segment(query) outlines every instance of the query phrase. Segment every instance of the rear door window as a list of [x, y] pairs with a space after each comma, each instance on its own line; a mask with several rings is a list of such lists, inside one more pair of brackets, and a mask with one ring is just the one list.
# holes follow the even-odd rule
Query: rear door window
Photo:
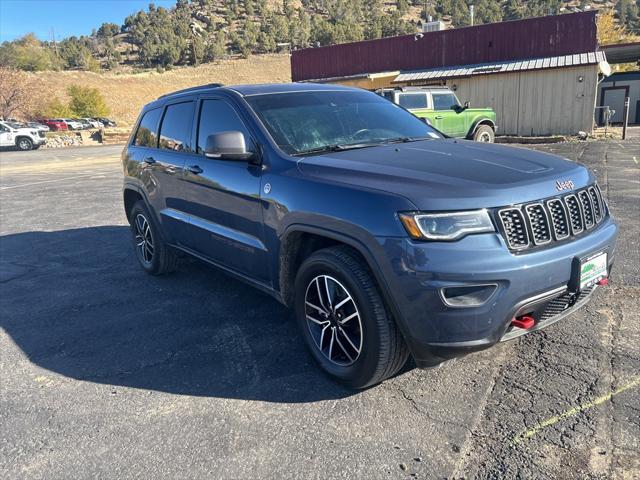
[[150, 110], [144, 114], [137, 131], [134, 141], [134, 145], [138, 146], [155, 148], [157, 145], [157, 134], [158, 124], [161, 112], [160, 108]]
[[191, 152], [191, 146], [190, 138], [191, 134], [191, 129], [194, 107], [194, 101], [172, 104], [167, 106], [162, 122], [160, 133], [159, 148], [164, 149], [182, 152]]
[[399, 105], [407, 109], [427, 108], [427, 97], [425, 93], [403, 93], [399, 95]]
[[456, 97], [453, 93], [433, 93], [434, 110], [450, 110], [460, 105]]

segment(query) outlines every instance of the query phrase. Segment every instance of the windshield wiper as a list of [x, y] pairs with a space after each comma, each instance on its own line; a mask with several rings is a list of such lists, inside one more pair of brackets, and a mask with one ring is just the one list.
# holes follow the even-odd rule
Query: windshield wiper
[[424, 137], [400, 137], [388, 139], [380, 143], [388, 144], [399, 143], [405, 143], [423, 140], [431, 139], [431, 137], [426, 136]]
[[307, 150], [301, 151], [292, 155], [296, 156], [300, 156], [317, 154], [331, 152], [336, 152], [350, 150], [355, 149], [372, 147], [381, 145], [378, 142], [372, 143], [339, 144], [334, 144]]

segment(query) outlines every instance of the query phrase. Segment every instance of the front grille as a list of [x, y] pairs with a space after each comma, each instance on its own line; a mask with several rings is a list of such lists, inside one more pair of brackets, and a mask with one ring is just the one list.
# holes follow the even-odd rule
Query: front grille
[[539, 322], [543, 322], [552, 318], [562, 313], [566, 310], [572, 307], [577, 303], [585, 298], [592, 293], [594, 288], [593, 286], [578, 292], [580, 293], [567, 292], [549, 302], [536, 320]]
[[549, 218], [542, 204], [540, 203], [526, 205], [525, 209], [531, 228], [533, 242], [537, 245], [545, 244], [551, 241], [551, 227]]
[[530, 242], [526, 224], [524, 216], [519, 209], [507, 209], [499, 212], [500, 217], [510, 248], [517, 249], [527, 248]]
[[600, 205], [601, 200], [598, 195], [597, 191], [595, 187], [592, 186], [588, 188], [588, 192], [593, 206], [593, 211], [596, 224], [602, 219], [602, 215], [601, 204]]
[[595, 227], [595, 220], [594, 209], [591, 203], [590, 194], [585, 190], [581, 190], [578, 194], [582, 208], [583, 214], [584, 214], [585, 226], [588, 229]]
[[547, 206], [551, 216], [552, 226], [555, 238], [560, 240], [570, 236], [570, 228], [568, 220], [568, 212], [562, 200], [558, 199], [553, 199], [548, 201], [547, 202]]
[[604, 220], [606, 213], [605, 207], [599, 187], [595, 184], [576, 192], [550, 199], [545, 202], [534, 202], [498, 210], [499, 223], [502, 227], [502, 233], [510, 249], [519, 251], [548, 244], [554, 241], [561, 241], [580, 234], [591, 229]]

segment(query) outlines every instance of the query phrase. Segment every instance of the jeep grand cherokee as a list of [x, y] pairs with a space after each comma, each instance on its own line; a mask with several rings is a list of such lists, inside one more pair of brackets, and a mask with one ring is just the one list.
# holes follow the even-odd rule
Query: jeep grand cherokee
[[138, 260], [143, 269], [155, 276], [175, 269], [180, 255], [192, 255], [251, 284], [293, 308], [302, 335], [314, 359], [330, 375], [352, 387], [361, 388], [380, 382], [398, 372], [411, 354], [419, 367], [426, 367], [550, 325], [587, 302], [597, 285], [606, 284], [614, 256], [617, 227], [592, 173], [582, 165], [548, 154], [517, 148], [445, 138], [409, 112], [371, 92], [337, 86], [305, 84], [202, 86], [164, 96], [144, 107], [122, 156], [124, 171], [124, 203]]

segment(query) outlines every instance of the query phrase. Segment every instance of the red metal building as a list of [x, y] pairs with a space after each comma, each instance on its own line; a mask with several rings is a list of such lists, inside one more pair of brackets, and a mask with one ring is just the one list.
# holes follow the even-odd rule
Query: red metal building
[[543, 17], [410, 35], [298, 50], [293, 52], [291, 58], [292, 81], [306, 81], [390, 71], [404, 71], [547, 57], [593, 52], [597, 50], [596, 21], [596, 11]]

